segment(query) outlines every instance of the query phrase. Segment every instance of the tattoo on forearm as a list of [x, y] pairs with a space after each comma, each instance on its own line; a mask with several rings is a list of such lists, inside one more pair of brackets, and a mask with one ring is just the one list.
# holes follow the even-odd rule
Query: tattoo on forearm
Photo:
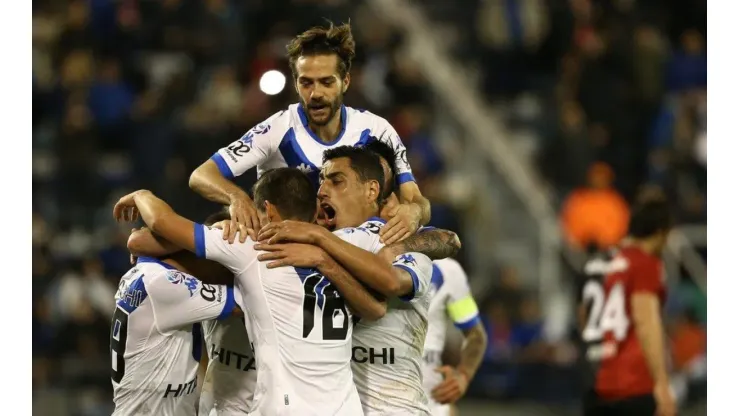
[[421, 233], [415, 234], [400, 242], [393, 245], [393, 248], [397, 248], [402, 250], [402, 252], [418, 252], [426, 255], [433, 260], [436, 260], [451, 257], [457, 254], [459, 247], [456, 242], [457, 240], [456, 234], [447, 230], [436, 229]]
[[486, 334], [480, 324], [475, 327], [467, 334], [461, 355], [461, 361], [459, 367], [471, 377], [475, 374], [482, 360], [487, 344]]

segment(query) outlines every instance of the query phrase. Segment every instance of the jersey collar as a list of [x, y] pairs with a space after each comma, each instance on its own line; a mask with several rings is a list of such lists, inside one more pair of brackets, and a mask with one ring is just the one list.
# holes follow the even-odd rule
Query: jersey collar
[[301, 103], [299, 103], [297, 110], [299, 117], [304, 128], [308, 135], [318, 143], [325, 146], [332, 146], [339, 142], [342, 138], [346, 130], [347, 124], [347, 115], [346, 106], [342, 103], [340, 110], [340, 119], [341, 129], [337, 137], [334, 141], [330, 142], [325, 142], [320, 139], [309, 127], [309, 123], [308, 118], [305, 112]]

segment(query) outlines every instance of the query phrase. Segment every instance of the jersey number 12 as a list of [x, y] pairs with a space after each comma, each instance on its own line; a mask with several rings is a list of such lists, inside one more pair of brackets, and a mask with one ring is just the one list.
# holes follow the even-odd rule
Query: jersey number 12
[[[343, 340], [347, 337], [349, 326], [349, 315], [343, 299], [338, 293], [333, 285], [322, 275], [318, 273], [313, 273], [306, 277], [303, 283], [304, 292], [303, 309], [303, 338], [307, 338], [314, 328], [314, 315], [318, 299], [316, 291], [318, 286], [323, 295], [323, 305], [319, 305], [322, 313], [322, 340]], [[341, 325], [335, 326], [335, 319], [341, 319]], [[325, 281], [327, 283], [320, 288], [320, 284]]]

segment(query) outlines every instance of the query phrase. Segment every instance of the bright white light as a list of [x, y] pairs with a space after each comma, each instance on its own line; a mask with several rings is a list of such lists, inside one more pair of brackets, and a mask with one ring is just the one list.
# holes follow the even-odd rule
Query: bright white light
[[284, 89], [286, 82], [286, 77], [280, 72], [276, 70], [271, 70], [264, 73], [260, 79], [259, 84], [260, 90], [264, 93], [268, 95], [275, 95], [280, 93]]

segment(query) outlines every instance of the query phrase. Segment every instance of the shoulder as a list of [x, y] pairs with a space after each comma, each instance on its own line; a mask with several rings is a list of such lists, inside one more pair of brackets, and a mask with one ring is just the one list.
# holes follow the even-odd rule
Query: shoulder
[[372, 135], [378, 135], [382, 133], [386, 130], [392, 129], [391, 124], [386, 119], [367, 110], [353, 108], [347, 106], [346, 109], [348, 115], [351, 119], [351, 121], [362, 125], [366, 128], [370, 128]]
[[464, 279], [465, 273], [460, 263], [453, 259], [449, 258], [442, 259], [433, 261], [433, 263], [440, 271], [446, 279]]
[[242, 136], [241, 140], [247, 142], [251, 142], [252, 140], [261, 136], [278, 137], [282, 137], [291, 127], [291, 106], [287, 109], [276, 112], [265, 120], [256, 125], [249, 130]]

